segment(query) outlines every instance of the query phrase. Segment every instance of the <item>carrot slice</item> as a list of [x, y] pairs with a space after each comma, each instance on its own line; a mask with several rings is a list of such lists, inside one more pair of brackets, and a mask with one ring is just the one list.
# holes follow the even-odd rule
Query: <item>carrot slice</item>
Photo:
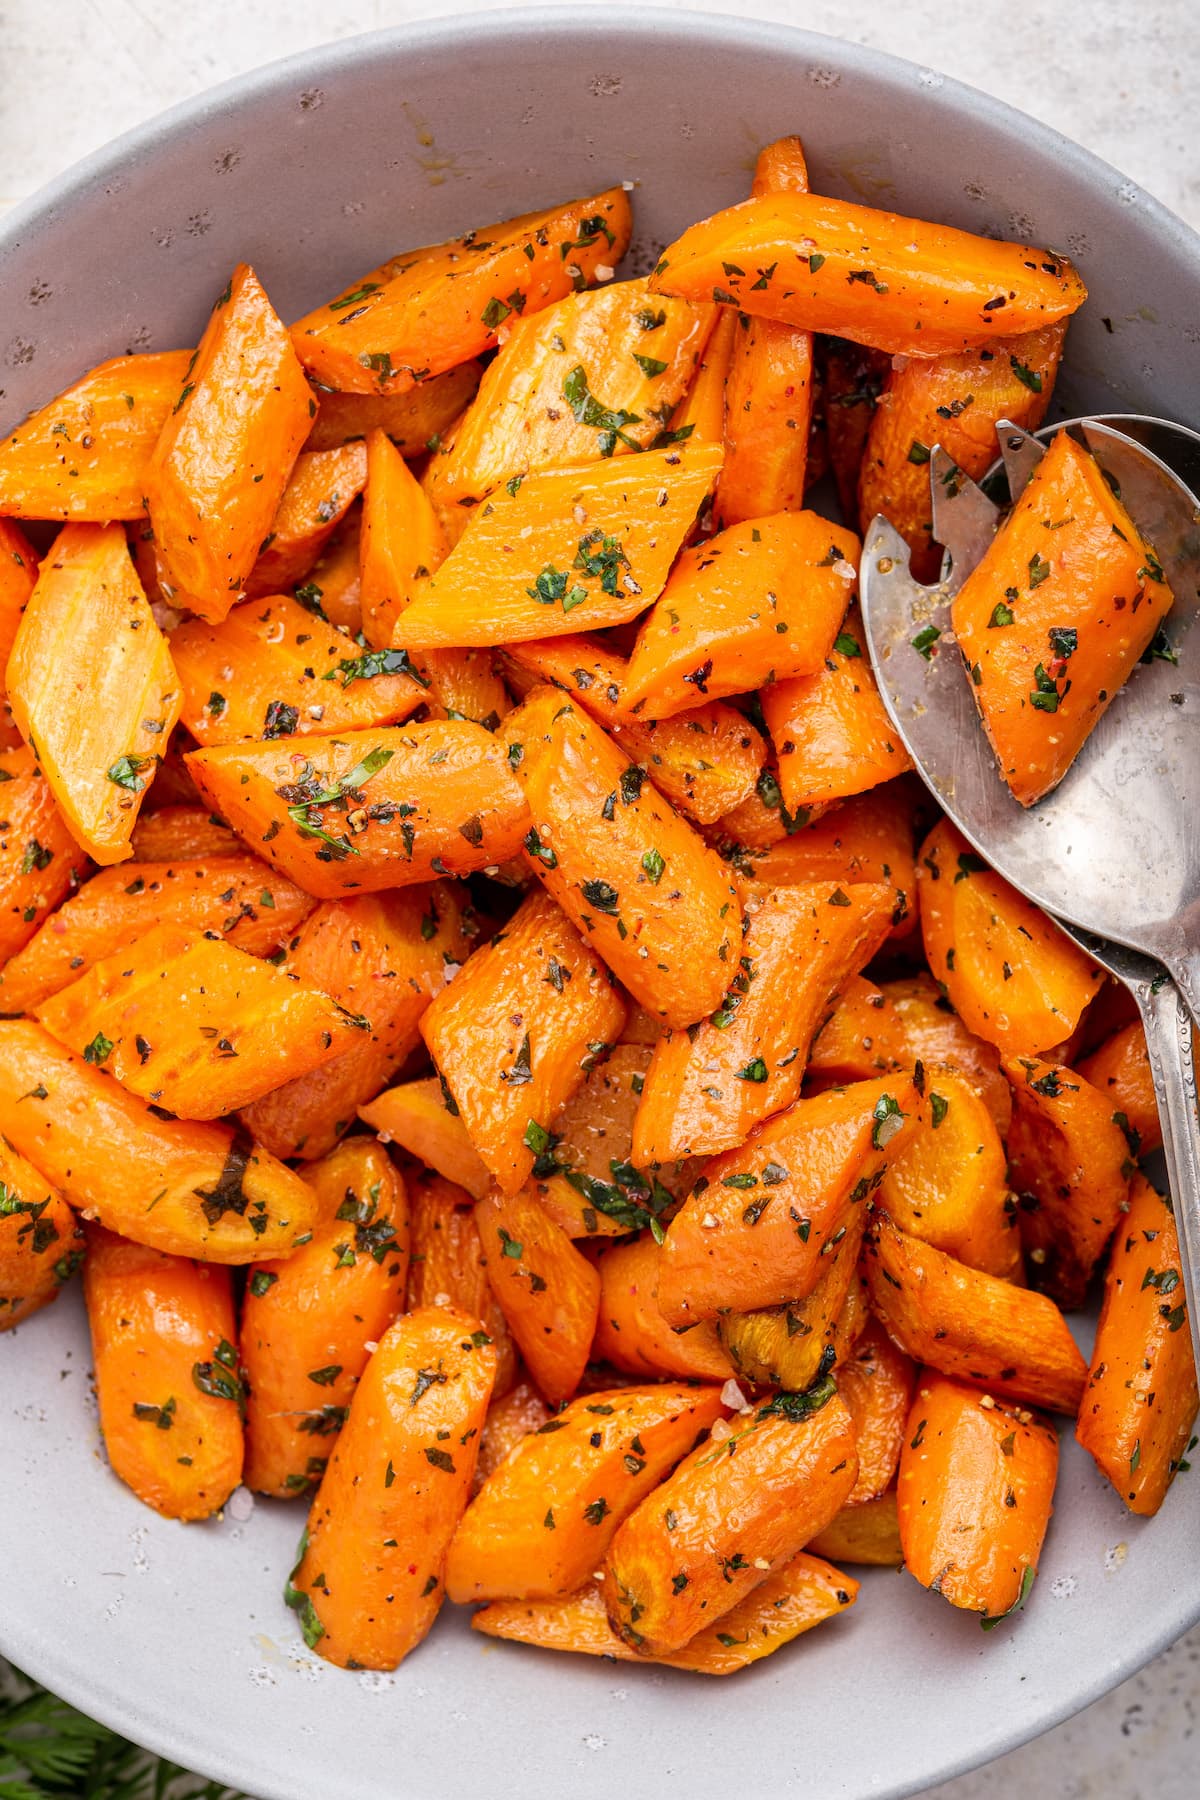
[[683, 445], [571, 468], [535, 472], [475, 510], [465, 531], [438, 571], [420, 584], [394, 625], [391, 642], [410, 649], [505, 644], [627, 623], [649, 607], [660, 595], [676, 553], [719, 471], [722, 453], [718, 445]]
[[829, 1381], [806, 1395], [780, 1395], [745, 1418], [722, 1423], [620, 1527], [605, 1559], [602, 1589], [610, 1623], [632, 1648], [651, 1657], [677, 1650], [779, 1570], [834, 1517], [855, 1483], [857, 1460], [850, 1417]]
[[[8, 966], [0, 976], [1, 983], [13, 965], [9, 962], [38, 934], [41, 925], [87, 870], [89, 860], [72, 835], [32, 749], [23, 744], [0, 750], [0, 781], [3, 785], [0, 803], [0, 961]], [[8, 1010], [21, 1010], [13, 1006], [6, 988], [3, 1001]]]
[[205, 798], [251, 846], [315, 897], [326, 898], [424, 882], [436, 875], [465, 874], [515, 856], [528, 825], [528, 812], [500, 743], [476, 723], [454, 720], [306, 738], [302, 748], [274, 742], [227, 745], [190, 752], [185, 762]]
[[716, 1322], [708, 1318], [678, 1331], [669, 1327], [658, 1306], [657, 1291], [663, 1249], [648, 1230], [631, 1240], [602, 1246], [596, 1262], [601, 1276], [601, 1298], [594, 1347], [594, 1356], [638, 1377], [679, 1377], [723, 1382], [734, 1374], [733, 1364], [718, 1338]]
[[859, 1458], [859, 1475], [846, 1505], [854, 1509], [878, 1499], [891, 1486], [897, 1468], [917, 1370], [911, 1359], [892, 1342], [876, 1319], [871, 1317], [848, 1359], [838, 1369], [838, 1388], [853, 1421]]
[[240, 1372], [230, 1271], [130, 1242], [94, 1224], [89, 1227], [84, 1279], [102, 1434], [111, 1468], [141, 1501], [165, 1517], [192, 1520], [209, 1517], [221, 1507], [239, 1481], [242, 1471], [244, 1390]]
[[819, 1088], [860, 1080], [898, 1068], [911, 1069], [920, 1061], [929, 1069], [946, 1069], [963, 1076], [983, 1101], [1001, 1138], [1007, 1137], [1012, 1111], [1011, 1088], [1001, 1071], [999, 1054], [993, 1045], [973, 1035], [953, 1011], [930, 974], [923, 973], [882, 983], [878, 988], [861, 976], [851, 981], [832, 1017], [813, 1044], [805, 1080]]
[[133, 854], [136, 862], [192, 862], [214, 857], [222, 858], [239, 855], [241, 847], [236, 835], [202, 806], [170, 805], [139, 816], [131, 837]]
[[767, 195], [728, 208], [692, 226], [666, 250], [650, 279], [654, 291], [737, 306], [747, 313], [837, 335], [892, 353], [925, 358], [1043, 327], [1074, 312], [1086, 297], [1086, 288], [1072, 264], [1051, 252], [984, 238], [946, 226], [795, 190]]
[[443, 563], [449, 546], [428, 498], [393, 443], [378, 427], [367, 438], [367, 477], [360, 538], [360, 589], [363, 629], [371, 645], [383, 650], [392, 645], [395, 625], [416, 594], [422, 581]]
[[569, 296], [533, 315], [516, 320], [461, 422], [429, 466], [425, 488], [438, 505], [473, 504], [510, 479], [544, 468], [557, 468], [647, 448], [662, 435], [700, 360], [718, 309], [674, 300], [652, 300], [644, 278]]
[[801, 139], [793, 134], [774, 140], [763, 147], [757, 156], [750, 195], [757, 199], [773, 193], [784, 192], [808, 193], [809, 189], [807, 161]]
[[802, 1299], [774, 1308], [728, 1313], [718, 1321], [718, 1335], [740, 1377], [752, 1383], [803, 1393], [823, 1374], [840, 1365], [852, 1351], [867, 1318], [856, 1267], [866, 1218], [863, 1209], [857, 1209], [837, 1250], [826, 1261], [814, 1288]]
[[1058, 1439], [1048, 1422], [997, 1404], [978, 1390], [924, 1370], [910, 1411], [898, 1479], [898, 1519], [906, 1567], [919, 1583], [943, 1595], [955, 1607], [983, 1614], [985, 1623], [993, 1623], [1019, 1606], [1032, 1586], [1051, 1513], [1058, 1463]]
[[323, 1157], [352, 1122], [360, 1105], [374, 1098], [419, 1043], [418, 1023], [426, 1006], [469, 952], [468, 922], [460, 891], [450, 882], [321, 904], [289, 941], [284, 970], [367, 1022], [367, 1028], [351, 1038], [340, 1052], [309, 1074], [295, 1076], [245, 1109], [245, 1123], [259, 1141], [280, 1157]]
[[737, 1148], [757, 1124], [798, 1100], [811, 1041], [843, 988], [888, 938], [892, 914], [892, 891], [878, 884], [851, 884], [847, 890], [817, 882], [749, 895], [738, 969], [719, 1008], [708, 1019], [684, 1031], [668, 1031], [656, 1044], [634, 1129], [632, 1160], [638, 1167]]
[[172, 634], [171, 649], [183, 694], [181, 721], [201, 746], [220, 745], [241, 740], [329, 734], [393, 725], [406, 718], [428, 699], [428, 687], [403, 651], [366, 651], [345, 634], [319, 620], [297, 601], [278, 594], [267, 600], [250, 601], [233, 609], [218, 626], [199, 619], [188, 621]]
[[860, 614], [855, 606], [846, 616], [822, 667], [815, 673], [784, 680], [764, 690], [762, 698], [764, 717], [778, 756], [779, 785], [785, 807], [795, 815], [817, 804], [860, 794], [912, 769], [912, 762], [890, 722], [864, 649], [865, 641]]
[[910, 1078], [898, 1074], [798, 1102], [756, 1129], [743, 1146], [711, 1161], [667, 1230], [659, 1279], [659, 1304], [669, 1324], [684, 1324], [728, 1310], [749, 1311], [806, 1297], [820, 1279], [826, 1261], [847, 1234], [854, 1209], [865, 1203], [888, 1159], [897, 1155], [914, 1128], [917, 1095]]
[[[896, 1493], [894, 1487], [873, 1499], [857, 1504], [848, 1503], [823, 1530], [810, 1541], [809, 1550], [823, 1557], [836, 1558], [838, 1562], [873, 1566], [898, 1567], [905, 1561], [898, 1526]], [[907, 1417], [907, 1403], [901, 1428]]]
[[83, 1234], [63, 1196], [6, 1139], [0, 1138], [0, 1332], [17, 1324], [57, 1297], [60, 1288], [70, 1277], [83, 1259]]
[[1039, 1054], [1059, 1044], [1074, 1031], [1086, 1007], [1105, 979], [1103, 973], [1048, 917], [987, 866], [946, 819], [942, 819], [920, 848], [918, 866], [922, 929], [928, 965], [967, 1027], [1008, 1054]]
[[1082, 1306], [1094, 1269], [1128, 1205], [1133, 1164], [1130, 1143], [1108, 1097], [1079, 1074], [1053, 1062], [1015, 1056], [1002, 1064], [1013, 1090], [1013, 1118], [1007, 1142], [1011, 1179], [1021, 1203], [1021, 1235], [1029, 1260], [1031, 1282], [1068, 1310]]
[[1074, 1415], [1078, 1409], [1087, 1370], [1059, 1309], [1045, 1296], [965, 1266], [943, 1252], [897, 1229], [885, 1214], [878, 1214], [866, 1246], [865, 1265], [873, 1310], [898, 1346], [915, 1360], [926, 1362], [946, 1375], [983, 1387], [994, 1395]]
[[471, 955], [453, 982], [432, 1003], [421, 1020], [422, 1036], [465, 1124], [474, 1147], [505, 1194], [515, 1193], [530, 1177], [539, 1148], [549, 1145], [548, 1124], [581, 1082], [587, 1067], [617, 1039], [626, 1011], [604, 967], [550, 896], [535, 890], [498, 936]]
[[[880, 393], [891, 370], [891, 359], [877, 352], [836, 338], [824, 341], [824, 402], [829, 458], [844, 516], [870, 524], [871, 514], [860, 508], [859, 496], [862, 465]], [[941, 360], [921, 366], [939, 367]], [[928, 473], [926, 469], [926, 493], [928, 489]]]
[[[181, 694], [172, 658], [138, 582], [120, 525], [66, 525], [44, 561], [16, 635], [7, 670], [8, 699], [22, 736], [34, 747], [73, 836], [102, 864], [116, 863], [131, 855], [129, 840], [140, 802], [179, 715]], [[87, 705], [79, 705], [86, 685]]]
[[814, 675], [828, 657], [855, 586], [859, 540], [812, 512], [780, 512], [735, 525], [680, 556], [655, 606], [641, 626], [626, 676], [623, 706], [629, 713], [661, 718], [692, 708], [698, 697], [720, 698], [793, 677]]
[[296, 587], [295, 596], [301, 603], [334, 626], [356, 637], [362, 630], [361, 583], [360, 555], [362, 506], [360, 501], [351, 507], [309, 572], [306, 580]]
[[248, 599], [279, 594], [301, 582], [366, 484], [367, 467], [366, 451], [360, 442], [324, 451], [305, 451], [298, 456], [268, 534], [246, 582], [245, 592]]
[[1022, 805], [1032, 805], [1062, 779], [1100, 717], [1150, 645], [1174, 599], [1157, 559], [1093, 457], [1061, 431], [1039, 464], [1023, 494], [954, 600], [951, 618], [959, 646], [972, 674], [975, 698], [1006, 783]]
[[720, 309], [692, 382], [671, 416], [670, 429], [673, 440], [723, 444], [726, 409], [726, 385], [733, 354], [738, 320], [730, 309]]
[[1108, 1037], [1094, 1052], [1076, 1065], [1076, 1071], [1113, 1104], [1112, 1118], [1127, 1134], [1131, 1156], [1145, 1155], [1162, 1146], [1162, 1134], [1144, 1030], [1137, 1020]]
[[[878, 1190], [878, 1203], [901, 1229], [968, 1265], [1006, 1280], [1020, 1279], [1022, 1245], [1014, 1199], [1010, 1193], [1004, 1145], [985, 1104], [968, 1079], [945, 1069], [921, 1065], [917, 1130], [909, 1142], [889, 1164]], [[1013, 1153], [1013, 1139], [1009, 1138], [1009, 1160]]]
[[487, 1274], [488, 1259], [479, 1234], [470, 1195], [451, 1181], [422, 1172], [410, 1185], [412, 1245], [408, 1299], [409, 1310], [430, 1306], [452, 1306], [479, 1319], [495, 1348], [497, 1360], [494, 1394], [509, 1392], [516, 1380], [518, 1359], [505, 1316], [494, 1295]]
[[427, 378], [406, 391], [394, 393], [352, 393], [322, 390], [319, 397], [319, 412], [304, 446], [307, 452], [328, 451], [367, 437], [372, 430], [380, 427], [408, 460], [439, 450], [444, 436], [473, 398], [482, 373], [482, 364], [471, 358], [435, 377]]
[[532, 814], [533, 827], [523, 842], [526, 861], [638, 1001], [676, 1027], [689, 1024], [719, 1006], [739, 951], [741, 911], [732, 881], [719, 860], [594, 722], [556, 689], [538, 688], [504, 723], [505, 748]]
[[164, 1119], [93, 1065], [70, 1054], [39, 1024], [24, 1019], [0, 1021], [0, 1132], [60, 1190], [69, 1204], [124, 1235], [170, 1254], [197, 1255], [212, 1263], [246, 1263], [264, 1255], [286, 1254], [311, 1224], [315, 1199], [301, 1178], [250, 1140], [221, 1125]]
[[128, 948], [97, 962], [80, 979], [40, 1005], [36, 1016], [65, 1047], [110, 1073], [124, 1088], [184, 1119], [213, 1119], [252, 1103], [288, 1079], [307, 1074], [341, 1053], [370, 1024], [347, 1013], [319, 990], [218, 938], [198, 937], [169, 924], [154, 928]]
[[922, 583], [937, 580], [942, 552], [932, 541], [929, 462], [933, 446], [940, 445], [962, 472], [977, 482], [986, 474], [997, 455], [996, 425], [1002, 419], [1032, 433], [1042, 423], [1052, 395], [1065, 338], [1066, 320], [1020, 336], [996, 341], [992, 346], [929, 359], [912, 358], [903, 368], [889, 371], [866, 434], [856, 505], [850, 508], [865, 534], [874, 515], [883, 512], [911, 547], [913, 575]]
[[632, 222], [628, 197], [619, 186], [601, 193], [476, 229], [447, 243], [401, 253], [370, 272], [336, 298], [308, 314], [292, 328], [293, 341], [306, 367], [323, 384], [346, 392], [396, 394], [496, 346], [501, 328], [562, 298], [617, 264], [629, 243]]
[[86, 521], [145, 520], [147, 473], [152, 452], [185, 380], [190, 351], [121, 356], [96, 366], [48, 404], [33, 413], [0, 443], [0, 512], [17, 518]]
[[243, 594], [264, 539], [268, 536], [317, 406], [285, 330], [251, 267], [240, 263], [217, 302], [153, 451], [145, 486], [164, 595], [217, 623]]
[[743, 848], [735, 860], [747, 878], [765, 887], [784, 887], [826, 880], [841, 884], [888, 882], [893, 892], [893, 932], [900, 936], [912, 928], [917, 904], [914, 835], [914, 816], [918, 799], [915, 787], [903, 781], [883, 783], [847, 801], [767, 847], [752, 851]]
[[480, 1199], [491, 1185], [492, 1176], [476, 1150], [453, 1100], [436, 1076], [390, 1088], [359, 1108], [359, 1116], [386, 1142], [394, 1142], [440, 1176], [464, 1189], [472, 1199]]
[[606, 728], [674, 806], [701, 824], [713, 824], [747, 796], [762, 768], [766, 753], [762, 737], [736, 708], [715, 701], [692, 707], [667, 719], [643, 721], [628, 717], [622, 696], [628, 665], [598, 637], [581, 635], [508, 646], [507, 660], [521, 678], [529, 672], [570, 692], [589, 715]]
[[517, 1345], [539, 1390], [552, 1404], [567, 1400], [577, 1389], [590, 1353], [598, 1313], [600, 1282], [598, 1273], [527, 1191], [507, 1196], [494, 1189], [476, 1204], [475, 1217], [487, 1262], [488, 1277]]
[[420, 671], [428, 685], [426, 704], [430, 718], [466, 718], [482, 724], [489, 730], [495, 730], [512, 707], [504, 682], [496, 669], [496, 659], [493, 651], [475, 648], [426, 651], [420, 659]]
[[495, 1354], [471, 1316], [450, 1309], [426, 1308], [405, 1315], [389, 1328], [366, 1367], [312, 1507], [299, 1559], [285, 1592], [285, 1601], [297, 1611], [306, 1642], [327, 1660], [344, 1667], [392, 1669], [425, 1637], [440, 1607], [446, 1551], [466, 1505], [495, 1370]]
[[248, 1379], [246, 1486], [284, 1499], [307, 1491], [318, 1484], [373, 1346], [403, 1307], [409, 1260], [409, 1218], [404, 1182], [382, 1148], [362, 1136], [338, 1146], [329, 1156], [308, 1166], [306, 1176], [316, 1197], [317, 1215], [309, 1241], [286, 1259], [256, 1263], [249, 1273], [242, 1320], [242, 1353]]
[[549, 1407], [531, 1383], [523, 1380], [508, 1393], [492, 1399], [482, 1432], [475, 1474], [475, 1493], [502, 1466], [509, 1456], [529, 1433], [537, 1431], [552, 1416]]
[[1171, 1204], [1138, 1173], [1132, 1181], [1129, 1212], [1114, 1241], [1086, 1390], [1075, 1434], [1132, 1513], [1147, 1516], [1156, 1513], [1183, 1461], [1200, 1398], [1188, 1328], [1177, 1229]]
[[[0, 690], [3, 690], [6, 669], [21, 618], [37, 580], [39, 561], [36, 551], [26, 535], [14, 521], [0, 517]], [[14, 747], [22, 742], [5, 696], [0, 707], [0, 748]]]
[[665, 1385], [597, 1392], [578, 1398], [523, 1438], [469, 1506], [452, 1543], [446, 1565], [446, 1597], [460, 1603], [511, 1597], [544, 1599], [568, 1595], [580, 1587], [599, 1564], [620, 1525], [725, 1411], [719, 1389]]
[[62, 903], [0, 974], [0, 1002], [7, 1013], [29, 1011], [74, 981], [98, 961], [117, 952], [161, 922], [219, 934], [250, 954], [265, 955], [286, 940], [312, 909], [314, 901], [257, 859], [244, 854], [175, 862], [137, 862], [100, 872]]

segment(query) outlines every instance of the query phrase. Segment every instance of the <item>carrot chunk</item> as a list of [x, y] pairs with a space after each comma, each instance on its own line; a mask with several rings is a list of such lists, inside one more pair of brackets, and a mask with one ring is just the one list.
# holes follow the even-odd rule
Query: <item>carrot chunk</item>
[[394, 1142], [423, 1164], [462, 1189], [473, 1199], [480, 1199], [490, 1188], [492, 1176], [476, 1150], [451, 1095], [443, 1087], [437, 1076], [394, 1086], [359, 1108], [359, 1116], [386, 1142]]
[[1109, 1099], [1114, 1109], [1111, 1117], [1127, 1132], [1131, 1156], [1146, 1155], [1161, 1146], [1162, 1134], [1144, 1030], [1137, 1020], [1117, 1031], [1077, 1065], [1077, 1072]]
[[598, 1314], [600, 1279], [594, 1267], [551, 1220], [528, 1190], [509, 1196], [493, 1190], [476, 1204], [475, 1216], [486, 1259], [489, 1282], [537, 1387], [554, 1404], [568, 1399], [577, 1389], [589, 1356]]
[[371, 645], [384, 650], [393, 644], [397, 621], [413, 600], [422, 581], [443, 563], [448, 549], [445, 536], [428, 498], [393, 443], [378, 427], [367, 438], [367, 474], [360, 540], [360, 593], [363, 629]]
[[753, 850], [743, 847], [734, 859], [747, 878], [765, 887], [786, 887], [824, 880], [847, 884], [887, 882], [893, 891], [893, 932], [900, 936], [912, 928], [917, 906], [914, 835], [915, 789], [906, 781], [883, 783], [844, 802], [768, 846]]
[[301, 582], [365, 486], [367, 475], [367, 455], [361, 443], [356, 443], [323, 451], [305, 451], [297, 459], [268, 534], [245, 584], [248, 599], [280, 594]]
[[481, 1240], [470, 1195], [450, 1180], [424, 1173], [409, 1183], [411, 1210], [412, 1250], [408, 1297], [409, 1311], [428, 1306], [452, 1306], [480, 1320], [495, 1349], [497, 1361], [494, 1394], [508, 1393], [517, 1378], [517, 1356], [506, 1318], [494, 1295], [487, 1274], [488, 1258]]
[[191, 862], [213, 857], [237, 856], [242, 848], [236, 835], [202, 806], [169, 805], [139, 816], [131, 837], [133, 854], [136, 862]]
[[83, 1234], [63, 1196], [5, 1139], [0, 1137], [0, 1332], [17, 1324], [54, 1299], [83, 1258]]
[[650, 1231], [643, 1231], [637, 1238], [603, 1246], [596, 1261], [601, 1275], [601, 1298], [593, 1353], [599, 1358], [637, 1377], [670, 1377], [725, 1381], [735, 1372], [728, 1354], [719, 1341], [715, 1319], [701, 1320], [680, 1330], [670, 1327], [659, 1308], [657, 1297], [662, 1248]]
[[[0, 776], [3, 782], [3, 817], [0, 821], [0, 963], [7, 965], [0, 977], [2, 983], [13, 966], [11, 962], [38, 933], [38, 929], [89, 868], [88, 858], [71, 833], [33, 751], [21, 744], [0, 750]], [[5, 1010], [21, 1010], [13, 1005], [5, 989]]]
[[[870, 1566], [899, 1567], [905, 1561], [898, 1525], [896, 1491], [893, 1487], [873, 1499], [857, 1504], [847, 1503], [829, 1524], [811, 1540], [808, 1549], [822, 1557], [836, 1558], [839, 1563], [861, 1564]], [[907, 1403], [900, 1429], [907, 1418]]]
[[859, 1458], [859, 1475], [846, 1506], [856, 1508], [880, 1498], [895, 1478], [917, 1371], [910, 1358], [894, 1345], [878, 1321], [871, 1317], [848, 1359], [839, 1367], [838, 1388], [853, 1421]]
[[407, 460], [438, 450], [442, 439], [475, 395], [483, 369], [476, 359], [468, 359], [438, 376], [431, 377], [402, 392], [374, 393], [353, 393], [325, 390], [320, 393], [319, 411], [305, 444], [306, 451], [324, 451], [367, 437], [373, 429], [382, 428]]

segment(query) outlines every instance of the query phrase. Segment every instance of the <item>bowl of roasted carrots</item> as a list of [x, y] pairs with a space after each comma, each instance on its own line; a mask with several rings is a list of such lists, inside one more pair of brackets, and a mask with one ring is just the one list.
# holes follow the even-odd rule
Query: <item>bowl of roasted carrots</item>
[[[1200, 1616], [1190, 1451], [1197, 1396], [1171, 1199], [1144, 1160], [1162, 1142], [1144, 1040], [1130, 996], [965, 844], [916, 777], [879, 696], [856, 603], [862, 531], [882, 511], [933, 578], [928, 462], [937, 443], [981, 479], [1003, 418], [1028, 428], [1105, 402], [1178, 416], [1200, 249], [1180, 225], [1050, 132], [925, 72], [827, 40], [715, 18], [557, 12], [443, 23], [343, 44], [257, 74], [103, 152], [4, 229], [0, 273], [16, 325], [0, 405], [0, 1359], [9, 1398], [0, 1445], [0, 1517], [9, 1547], [0, 1651], [132, 1737], [266, 1800], [728, 1790], [898, 1796], [1017, 1744], [1119, 1680]], [[1033, 804], [1170, 619], [1171, 593], [1134, 520], [1096, 540], [1119, 507], [1079, 444], [1060, 437], [1042, 467], [1076, 495], [1084, 528], [1025, 505], [961, 607], [997, 752]], [[1129, 586], [1098, 660], [1077, 655], [1080, 622]], [[1043, 679], [1019, 697], [1034, 635]], [[703, 1677], [734, 1677], [724, 1715]]]

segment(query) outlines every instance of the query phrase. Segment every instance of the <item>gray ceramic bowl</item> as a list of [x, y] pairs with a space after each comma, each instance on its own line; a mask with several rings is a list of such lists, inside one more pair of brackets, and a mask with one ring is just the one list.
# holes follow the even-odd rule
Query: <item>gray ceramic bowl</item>
[[[787, 130], [803, 133], [817, 188], [1066, 250], [1081, 263], [1093, 296], [1071, 336], [1063, 404], [1175, 414], [1193, 393], [1200, 242], [1153, 200], [1055, 133], [935, 74], [841, 42], [728, 18], [617, 8], [496, 14], [369, 36], [277, 64], [177, 109], [83, 163], [0, 228], [0, 427], [15, 421], [100, 357], [193, 342], [233, 263], [249, 258], [284, 314], [297, 315], [392, 251], [627, 178], [637, 181], [637, 269], [686, 222], [743, 196], [756, 148]], [[1055, 1723], [1124, 1678], [1200, 1618], [1200, 1476], [1180, 1479], [1156, 1522], [1134, 1522], [1070, 1441], [1042, 1571], [1026, 1616], [989, 1635], [899, 1573], [869, 1574], [854, 1612], [721, 1688], [684, 1675], [487, 1644], [450, 1616], [393, 1678], [340, 1674], [305, 1652], [279, 1594], [302, 1518], [296, 1508], [260, 1504], [249, 1519], [181, 1528], [141, 1508], [105, 1469], [89, 1392], [87, 1339], [78, 1293], [0, 1340], [0, 1650], [82, 1707], [158, 1751], [270, 1800], [506, 1800], [529, 1795], [656, 1800], [663, 1794], [889, 1800], [986, 1760]]]

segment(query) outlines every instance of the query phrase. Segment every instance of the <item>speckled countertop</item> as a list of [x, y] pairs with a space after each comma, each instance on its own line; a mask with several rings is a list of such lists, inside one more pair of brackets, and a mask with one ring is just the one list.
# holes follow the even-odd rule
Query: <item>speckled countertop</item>
[[[1094, 149], [1200, 229], [1200, 159], [1193, 122], [1200, 91], [1200, 34], [1194, 0], [1142, 0], [1135, 12], [1130, 0], [1017, 0], [1005, 9], [951, 6], [920, 0], [730, 0], [707, 9], [799, 24], [908, 56], [998, 95]], [[159, 4], [153, 0], [0, 0], [0, 212], [100, 143], [160, 110], [244, 69], [330, 39], [415, 18], [491, 9], [499, 0], [368, 0], [224, 0]], [[1192, 1740], [1200, 1710], [1200, 1635], [1198, 1630], [1074, 1720], [979, 1772], [926, 1792], [932, 1800], [1194, 1800], [1200, 1789]], [[602, 29], [603, 0], [592, 0]]]

